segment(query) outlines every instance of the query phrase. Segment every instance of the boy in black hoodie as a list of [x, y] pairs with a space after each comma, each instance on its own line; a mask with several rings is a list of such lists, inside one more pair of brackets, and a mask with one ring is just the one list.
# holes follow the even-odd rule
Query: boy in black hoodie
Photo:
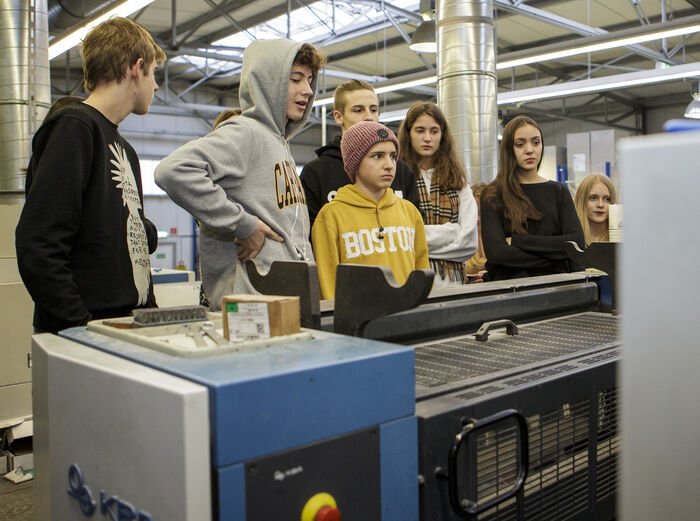
[[62, 109], [46, 119], [33, 138], [31, 158], [26, 178], [26, 200], [16, 231], [16, 250], [20, 274], [35, 304], [34, 330], [55, 333], [65, 328], [87, 324], [88, 320], [128, 315], [133, 308], [155, 306], [151, 280], [149, 256], [157, 247], [157, 232], [155, 226], [145, 218], [139, 162], [134, 150], [118, 131], [118, 124], [130, 114], [146, 114], [158, 88], [154, 76], [157, 65], [165, 60], [165, 54], [155, 43], [149, 33], [127, 18], [112, 18], [91, 30], [82, 43], [84, 82], [90, 97]]
[[[300, 178], [306, 196], [311, 226], [323, 206], [334, 198], [339, 188], [353, 183], [343, 169], [343, 161], [340, 148], [341, 135], [338, 135], [328, 144], [315, 150], [318, 157], [304, 165]], [[379, 100], [370, 84], [361, 80], [350, 80], [338, 86], [334, 93], [334, 118], [343, 132], [360, 121], [368, 121], [379, 122]], [[409, 201], [418, 207], [419, 197], [415, 174], [406, 162], [399, 160], [396, 167], [396, 175], [391, 186], [394, 194]]]

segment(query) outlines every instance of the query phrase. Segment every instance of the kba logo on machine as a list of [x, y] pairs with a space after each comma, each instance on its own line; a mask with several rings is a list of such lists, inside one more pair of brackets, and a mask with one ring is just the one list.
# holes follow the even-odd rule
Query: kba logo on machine
[[[113, 521], [153, 521], [151, 515], [143, 511], [139, 511], [127, 502], [113, 495], [108, 497], [104, 490], [100, 490], [99, 509], [100, 513], [104, 516], [108, 516]], [[69, 467], [68, 476], [69, 488], [67, 492], [69, 496], [77, 500], [79, 504], [81, 512], [87, 517], [92, 517], [95, 513], [97, 509], [97, 504], [94, 500], [90, 488], [85, 484], [82, 471], [77, 464], [73, 464]]]

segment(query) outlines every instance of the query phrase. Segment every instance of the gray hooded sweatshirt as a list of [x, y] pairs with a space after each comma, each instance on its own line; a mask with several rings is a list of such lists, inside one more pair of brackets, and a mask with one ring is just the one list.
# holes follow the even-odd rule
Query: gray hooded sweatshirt
[[[311, 112], [314, 96], [310, 96], [302, 120], [290, 121], [286, 117], [289, 76], [294, 59], [302, 44], [286, 40], [259, 40], [250, 44], [244, 52], [239, 95], [242, 115], [224, 122], [211, 133], [184, 145], [162, 160], [155, 172], [156, 184], [162, 188], [174, 202], [190, 213], [200, 224], [200, 261], [203, 288], [214, 310], [220, 309], [222, 296], [233, 293], [254, 293], [243, 265], [238, 261], [235, 237], [245, 238], [255, 230], [259, 218], [285, 239], [283, 243], [267, 238], [255, 261], [259, 271], [265, 274], [274, 260], [313, 260], [312, 247], [308, 240], [310, 229], [306, 200], [287, 141], [302, 129]], [[317, 78], [310, 85], [315, 94]]]

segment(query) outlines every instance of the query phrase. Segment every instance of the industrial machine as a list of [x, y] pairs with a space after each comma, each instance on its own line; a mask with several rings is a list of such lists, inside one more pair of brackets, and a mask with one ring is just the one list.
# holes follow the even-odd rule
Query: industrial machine
[[[612, 302], [609, 279], [583, 273], [533, 278], [440, 290], [416, 308], [397, 312], [397, 290], [406, 303], [424, 298], [423, 288], [357, 284], [355, 266], [339, 279], [356, 288], [347, 294], [363, 299], [369, 286], [377, 297], [358, 309], [341, 302], [306, 305], [301, 315], [318, 327], [273, 343], [231, 347], [215, 352], [176, 354], [174, 344], [187, 337], [188, 324], [143, 328], [145, 339], [107, 332], [100, 324], [34, 337], [36, 505], [42, 519], [81, 519], [83, 515], [125, 513], [123, 519], [272, 520], [327, 521], [342, 513], [342, 520], [571, 519], [614, 519], [615, 513], [617, 435], [615, 365], [619, 358], [618, 318], [610, 313]], [[326, 331], [335, 328], [365, 336], [355, 337]], [[385, 302], [392, 313], [383, 315], [380, 302]], [[429, 279], [419, 273], [414, 280], [423, 284]], [[373, 321], [363, 315], [370, 307]]]

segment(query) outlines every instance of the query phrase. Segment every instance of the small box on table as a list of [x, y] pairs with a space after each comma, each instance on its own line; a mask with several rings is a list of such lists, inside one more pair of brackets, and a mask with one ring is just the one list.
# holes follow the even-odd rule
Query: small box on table
[[224, 335], [228, 340], [235, 341], [253, 340], [297, 333], [300, 331], [300, 317], [299, 296], [284, 296], [237, 294], [224, 296], [222, 300], [222, 308]]

